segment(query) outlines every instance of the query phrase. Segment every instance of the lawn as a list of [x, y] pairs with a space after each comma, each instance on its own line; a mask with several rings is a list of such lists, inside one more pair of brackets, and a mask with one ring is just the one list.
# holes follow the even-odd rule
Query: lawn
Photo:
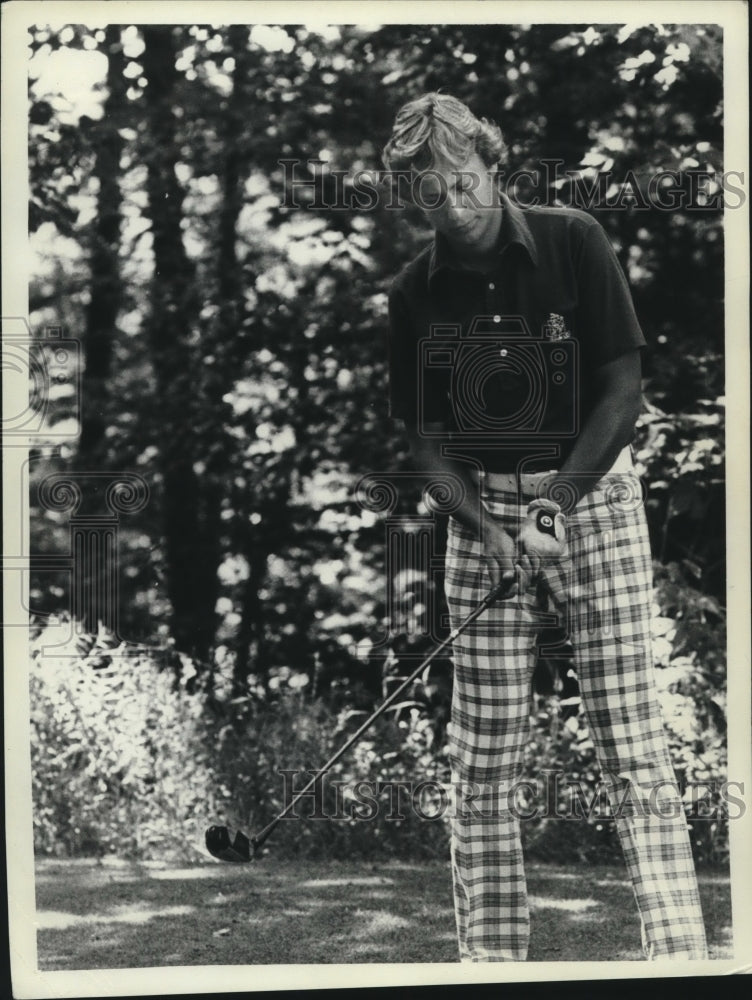
[[[182, 868], [153, 863], [40, 860], [37, 864], [36, 885], [39, 969], [45, 971], [209, 965], [241, 965], [457, 962], [449, 865], [445, 862], [277, 862], [270, 858], [254, 865], [199, 864]], [[624, 868], [529, 864], [528, 879], [532, 918], [530, 961], [641, 960], [638, 917]], [[726, 873], [700, 873], [700, 884], [712, 958], [731, 958], [731, 916], [729, 883]]]

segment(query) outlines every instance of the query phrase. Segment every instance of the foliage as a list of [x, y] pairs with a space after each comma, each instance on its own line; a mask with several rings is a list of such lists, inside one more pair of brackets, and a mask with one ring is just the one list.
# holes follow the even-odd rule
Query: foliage
[[723, 430], [725, 416], [723, 398], [705, 399], [696, 399], [693, 411], [667, 414], [654, 404], [648, 406], [638, 425], [636, 447], [637, 470], [648, 487], [647, 510], [652, 530], [653, 548], [661, 563], [676, 560], [680, 561], [687, 579], [717, 600], [725, 591], [725, 560], [719, 542], [725, 523], [725, 498]]
[[[114, 123], [122, 150], [121, 310], [114, 337], [108, 399], [104, 401], [106, 468], [137, 468], [153, 485], [151, 503], [133, 522], [133, 536], [150, 538], [150, 565], [130, 565], [137, 552], [125, 547], [122, 620], [132, 638], [149, 641], [169, 633], [207, 665], [216, 644], [232, 647], [240, 694], [247, 674], [297, 662], [307, 671], [316, 652], [312, 633], [292, 651], [280, 640], [276, 609], [295, 604], [310, 622], [325, 588], [311, 587], [308, 572], [330, 546], [330, 566], [378, 565], [379, 534], [362, 519], [358, 529], [328, 511], [359, 517], [352, 490], [361, 472], [399, 467], [411, 461], [385, 417], [385, 291], [389, 278], [429, 237], [412, 213], [385, 209], [343, 211], [335, 202], [336, 172], [379, 168], [379, 148], [401, 101], [438, 85], [502, 123], [509, 147], [506, 172], [526, 168], [541, 174], [535, 193], [546, 202], [573, 203], [583, 185], [604, 181], [612, 206], [623, 178], [635, 178], [617, 208], [597, 210], [627, 270], [648, 339], [646, 394], [665, 416], [667, 433], [647, 444], [646, 475], [663, 483], [680, 422], [716, 412], [722, 388], [722, 209], [718, 199], [722, 133], [719, 32], [714, 26], [386, 25], [374, 30], [349, 25], [320, 32], [302, 28], [219, 29], [187, 25], [157, 32], [132, 26], [121, 29], [121, 51], [103, 31], [34, 29], [31, 190], [40, 220], [40, 272], [32, 290], [33, 320], [55, 322], [63, 311], [73, 335], [85, 324], [87, 258], [62, 257], [54, 227], [73, 244], [88, 246], [96, 214], [107, 210], [93, 177], [101, 140]], [[46, 88], [44, 64], [73, 51], [86, 61], [123, 59], [128, 87], [101, 107], [77, 107]], [[693, 551], [706, 587], [721, 595], [723, 574], [709, 568], [721, 493], [700, 482], [708, 521], [675, 517], [688, 489], [681, 469], [671, 505], [671, 542]], [[706, 204], [643, 208], [653, 172], [705, 170]], [[302, 183], [318, 177], [327, 199], [315, 208], [310, 189], [297, 185], [298, 208], [285, 206], [291, 179], [277, 162], [283, 157], [300, 161], [293, 175]], [[661, 534], [669, 498], [650, 509], [654, 539]], [[181, 312], [172, 348], [167, 345], [164, 309]], [[705, 423], [707, 447], [720, 455], [722, 425]], [[184, 251], [162, 238], [167, 219], [183, 232]], [[548, 177], [540, 165], [559, 158], [563, 181]], [[152, 70], [157, 45], [175, 72]], [[208, 617], [215, 616], [213, 641], [197, 635]], [[59, 609], [40, 581], [41, 610]], [[418, 497], [407, 491], [404, 510], [414, 510]], [[610, 79], [609, 88], [592, 88], [593, 78]], [[337, 501], [328, 487], [332, 475], [339, 481]], [[52, 206], [67, 206], [67, 225]], [[137, 609], [155, 607], [151, 620]]]
[[[165, 757], [216, 738], [225, 786], [250, 817], [252, 804], [278, 801], [264, 774], [299, 755], [321, 761], [349, 710], [369, 710], [413, 639], [388, 620], [383, 520], [356, 500], [355, 485], [366, 472], [411, 469], [406, 444], [388, 421], [386, 407], [386, 291], [391, 278], [431, 235], [411, 209], [344, 210], [337, 202], [341, 173], [375, 169], [397, 107], [425, 90], [442, 88], [502, 124], [508, 147], [505, 176], [522, 167], [539, 175], [519, 196], [590, 209], [607, 229], [630, 281], [649, 346], [644, 365], [646, 408], [634, 441], [659, 572], [658, 617], [674, 621], [671, 655], [659, 660], [675, 760], [683, 773], [721, 772], [724, 591], [722, 37], [715, 25], [384, 25], [379, 27], [209, 26], [33, 27], [30, 78], [30, 225], [37, 266], [30, 292], [32, 326], [63, 324], [68, 335], [83, 338], [85, 425], [96, 426], [96, 461], [74, 438], [57, 450], [39, 448], [30, 465], [33, 551], [67, 552], [69, 524], [39, 504], [37, 489], [48, 473], [78, 466], [137, 471], [149, 482], [150, 504], [120, 522], [120, 636], [192, 655], [196, 692], [153, 656], [135, 656], [133, 678], [113, 663], [90, 677], [78, 666], [74, 682], [87, 697], [114, 707], [116, 688], [143, 705], [143, 690], [182, 692], [179, 716], [143, 722], [131, 745], [142, 754], [152, 737]], [[68, 710], [62, 672], [36, 664], [31, 684], [52, 714], [37, 713], [39, 776], [36, 786], [47, 817], [36, 836], [46, 851], [60, 835], [71, 850], [108, 849], [111, 826], [132, 850], [147, 850], [166, 834], [149, 809], [160, 797], [172, 817], [164, 777], [151, 777], [142, 832], [126, 832], [139, 796], [118, 800], [120, 781], [92, 777], [103, 763]], [[414, 711], [379, 729], [365, 773], [378, 774], [386, 759], [396, 774], [440, 770], [451, 688], [451, 668], [443, 663]], [[581, 718], [555, 698], [538, 695], [530, 769], [561, 763], [588, 776], [591, 762]], [[41, 570], [32, 577], [33, 610], [42, 616], [71, 606], [68, 574]], [[111, 749], [113, 774], [143, 773], [120, 762], [113, 742], [128, 709], [91, 704], [89, 727]], [[668, 211], [651, 196], [653, 177], [676, 170], [686, 199]], [[359, 824], [347, 833], [348, 843], [396, 845], [394, 824]], [[71, 62], [91, 84], [89, 98], [70, 99], [58, 82]], [[579, 824], [572, 851], [609, 851], [608, 836]], [[418, 486], [403, 488], [395, 513], [424, 513]], [[202, 756], [187, 794], [213, 802]], [[75, 811], [55, 798], [68, 765]], [[306, 826], [305, 850], [327, 850], [324, 834]], [[69, 401], [50, 398], [52, 420], [71, 420]], [[297, 160], [294, 206], [282, 159]], [[424, 824], [399, 833], [417, 849], [425, 836]], [[723, 831], [719, 828], [707, 853], [722, 854]], [[545, 853], [545, 823], [529, 833]], [[689, 710], [699, 727], [691, 731], [678, 720]], [[316, 179], [326, 197], [316, 204], [309, 183]], [[606, 208], [587, 199], [602, 184]], [[442, 609], [438, 577], [431, 598]], [[544, 166], [560, 160], [555, 177]]]
[[[448, 833], [441, 819], [424, 820], [412, 804], [411, 789], [423, 781], [444, 781], [441, 756], [432, 745], [432, 720], [416, 709], [398, 721], [388, 718], [377, 722], [372, 731], [332, 768], [323, 784], [320, 799], [306, 798], [294, 810], [299, 818], [284, 819], [273, 835], [273, 853], [282, 857], [383, 857], [418, 858], [446, 856]], [[287, 692], [269, 704], [247, 706], [222, 727], [217, 738], [218, 764], [224, 776], [220, 789], [220, 813], [230, 825], [258, 831], [287, 804], [291, 787], [299, 790], [363, 720], [364, 713], [348, 709], [335, 713], [321, 700], [310, 702], [303, 694]], [[418, 807], [431, 815], [436, 807], [428, 788], [425, 803], [421, 798]], [[284, 779], [280, 770], [297, 772]]]
[[33, 643], [30, 674], [32, 778], [35, 847], [40, 853], [58, 856], [115, 854], [132, 858], [179, 854], [187, 842], [195, 841], [195, 816], [212, 806], [212, 761], [204, 740], [206, 703], [200, 695], [189, 693], [187, 680], [176, 681], [172, 672], [161, 669], [158, 657], [115, 642], [109, 636], [70, 635], [70, 621], [42, 629]]
[[[42, 630], [33, 644], [31, 678], [32, 761], [35, 846], [39, 853], [59, 856], [85, 854], [164, 858], [191, 848], [200, 852], [203, 827], [215, 821], [258, 833], [363, 720], [370, 707], [352, 708], [352, 694], [339, 710], [290, 669], [277, 672], [269, 685], [240, 698], [218, 697], [196, 683], [195, 667], [183, 656], [177, 680], [153, 651], [130, 648], [105, 635], [68, 638], [69, 622]], [[431, 685], [420, 682], [328, 773], [319, 796], [306, 798], [273, 834], [274, 852], [281, 857], [441, 857], [446, 853], [451, 797], [443, 801], [438, 787], [451, 783], [445, 728], [431, 700]], [[718, 787], [726, 778], [723, 684], [723, 615], [717, 604], [682, 584], [680, 567], [672, 565], [662, 574], [655, 595], [653, 634], [659, 692], [674, 766], [685, 797], [696, 859], [710, 864], [726, 861], [728, 818]], [[524, 843], [531, 858], [614, 862], [621, 851], [610, 819], [597, 811], [574, 822], [571, 787], [578, 782], [585, 804], [598, 794], [599, 772], [579, 697], [532, 696], [531, 731], [522, 777], [534, 790], [520, 806], [533, 817], [522, 822]], [[701, 808], [692, 804], [693, 786], [705, 797]], [[561, 773], [556, 787], [541, 780], [547, 774]], [[547, 799], [560, 816], [543, 815]], [[411, 793], [426, 782], [417, 800]]]
[[[318, 767], [363, 719], [363, 713], [350, 708], [335, 712], [319, 699], [311, 700], [290, 675], [283, 678], [274, 697], [218, 700], [192, 683], [197, 674], [184, 656], [178, 681], [153, 652], [129, 648], [106, 634], [69, 639], [69, 621], [43, 629], [33, 643], [31, 671], [32, 780], [35, 847], [40, 854], [63, 856], [114, 854], [129, 858], [183, 857], [187, 848], [201, 852], [204, 827], [215, 820], [258, 831], [289, 801], [280, 769], [295, 770], [295, 790], [308, 779], [305, 770]], [[442, 778], [430, 721], [424, 714], [402, 710], [400, 719], [386, 718], [331, 771], [322, 798], [324, 815], [339, 819], [284, 822], [274, 835], [275, 851], [282, 856], [338, 857], [345, 848], [350, 856], [377, 854], [422, 857], [443, 854], [447, 834], [440, 823], [426, 823], [406, 804], [406, 792], [382, 792], [374, 821], [361, 819], [363, 805], [347, 820], [355, 798], [337, 791], [331, 782], [367, 782], [379, 797], [377, 784]], [[298, 806], [299, 817], [313, 811], [310, 800]]]
[[724, 609], [717, 600], [693, 586], [694, 566], [670, 562], [666, 567], [656, 566], [656, 598], [653, 641], [661, 701], [674, 767], [681, 785], [693, 788], [701, 800], [692, 812], [691, 825], [693, 843], [699, 856], [710, 861], [724, 861], [728, 851], [728, 814], [734, 816], [733, 805], [726, 809], [721, 802], [718, 785], [734, 777], [727, 774], [726, 675], [726, 626]]

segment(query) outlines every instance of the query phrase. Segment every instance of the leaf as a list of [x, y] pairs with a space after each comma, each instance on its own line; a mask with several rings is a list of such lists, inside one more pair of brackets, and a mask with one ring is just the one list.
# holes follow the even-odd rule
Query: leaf
[[386, 710], [397, 712], [404, 708], [416, 708], [420, 709], [424, 707], [420, 703], [413, 701], [404, 701], [391, 706]]

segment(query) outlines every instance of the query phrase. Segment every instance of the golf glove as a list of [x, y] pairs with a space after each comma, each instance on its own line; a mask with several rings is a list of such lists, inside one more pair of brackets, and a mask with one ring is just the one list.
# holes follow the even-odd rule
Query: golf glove
[[518, 542], [521, 554], [528, 557], [533, 574], [539, 573], [543, 564], [558, 561], [567, 554], [567, 545], [566, 518], [558, 504], [546, 499], [535, 499], [529, 505], [518, 536]]

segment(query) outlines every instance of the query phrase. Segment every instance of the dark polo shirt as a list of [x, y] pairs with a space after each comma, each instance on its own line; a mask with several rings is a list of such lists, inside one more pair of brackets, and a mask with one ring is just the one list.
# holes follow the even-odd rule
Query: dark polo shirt
[[447, 240], [440, 235], [395, 278], [389, 294], [390, 415], [441, 441], [455, 455], [491, 472], [556, 468], [567, 457], [598, 395], [598, 367], [646, 344], [635, 314], [626, 279], [604, 230], [589, 214], [573, 209], [532, 207], [521, 209], [501, 194], [502, 222], [494, 267], [485, 273], [461, 269]]

